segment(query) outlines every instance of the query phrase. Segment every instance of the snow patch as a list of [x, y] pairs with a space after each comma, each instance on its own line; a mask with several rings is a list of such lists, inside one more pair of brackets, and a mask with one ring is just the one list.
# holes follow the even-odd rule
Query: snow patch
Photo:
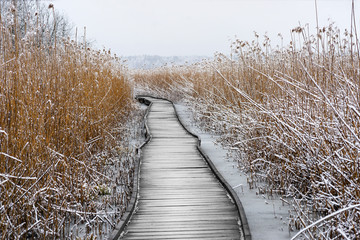
[[243, 205], [247, 218], [253, 240], [258, 240], [275, 239], [282, 240], [289, 239], [296, 234], [289, 227], [291, 208], [288, 201], [282, 199], [280, 195], [274, 194], [270, 195], [262, 192], [261, 189], [265, 186], [260, 186], [261, 183], [255, 188], [250, 189], [248, 182], [248, 175], [242, 171], [236, 160], [228, 150], [214, 143], [218, 136], [202, 132], [193, 120], [192, 113], [183, 103], [177, 103], [175, 107], [181, 121], [189, 130], [197, 135], [201, 138], [201, 147], [208, 156], [225, 179], [234, 189]]

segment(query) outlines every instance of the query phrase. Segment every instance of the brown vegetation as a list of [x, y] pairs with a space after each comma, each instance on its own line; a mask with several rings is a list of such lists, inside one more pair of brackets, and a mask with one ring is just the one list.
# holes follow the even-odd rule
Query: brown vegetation
[[184, 98], [194, 111], [196, 121], [206, 129], [220, 135], [219, 142], [237, 152], [239, 166], [249, 173], [249, 187], [256, 187], [258, 181], [266, 181], [268, 185], [268, 193], [272, 194], [276, 190], [281, 190], [286, 197], [291, 197], [295, 212], [291, 216], [289, 227], [299, 229], [308, 226], [317, 219], [339, 211], [337, 214], [310, 228], [304, 234], [308, 237], [317, 239], [360, 238], [360, 214], [359, 207], [351, 207], [360, 203], [360, 154], [360, 73], [359, 43], [353, 29], [342, 34], [334, 25], [318, 29], [317, 36], [310, 35], [308, 26], [294, 28], [291, 34], [292, 40], [287, 47], [278, 46], [273, 48], [267, 35], [262, 42], [257, 34], [251, 43], [237, 40], [231, 46], [232, 56], [216, 55], [214, 60], [190, 66], [162, 68], [151, 71], [138, 71], [135, 75], [136, 82], [145, 91], [175, 100]]
[[[129, 146], [130, 137], [129, 120], [134, 117], [134, 105], [131, 86], [125, 69], [118, 58], [114, 57], [107, 51], [95, 51], [88, 48], [86, 42], [82, 44], [64, 37], [66, 27], [52, 5], [47, 9], [29, 1], [0, 1], [0, 34], [0, 238], [13, 239], [26, 238], [55, 238], [81, 235], [77, 230], [79, 224], [86, 225], [87, 234], [104, 231], [97, 223], [102, 222], [116, 223], [115, 219], [122, 214], [127, 203], [131, 185], [134, 160], [133, 151]], [[114, 214], [106, 215], [102, 214], [113, 202], [118, 203], [118, 208], [110, 209]], [[112, 194], [107, 198], [100, 195]]]

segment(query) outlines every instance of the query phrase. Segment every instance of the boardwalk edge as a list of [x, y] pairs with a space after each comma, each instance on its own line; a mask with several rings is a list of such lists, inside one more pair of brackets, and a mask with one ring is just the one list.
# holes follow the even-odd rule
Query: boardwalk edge
[[232, 198], [235, 203], [237, 209], [241, 220], [241, 227], [243, 231], [244, 237], [245, 240], [251, 240], [252, 238], [249, 225], [247, 219], [243, 206], [238, 196], [234, 190], [231, 186], [217, 169], [216, 167], [201, 147], [201, 138], [197, 135], [190, 131], [183, 123], [180, 119], [176, 108], [173, 102], [167, 99], [159, 97], [155, 97], [147, 95], [139, 95], [135, 97], [141, 102], [144, 101], [152, 102], [145, 98], [147, 97], [164, 100], [169, 102], [172, 104], [175, 111], [176, 116], [179, 122], [188, 133], [198, 139], [197, 149], [204, 158], [208, 164], [210, 168], [216, 177]]
[[108, 239], [113, 240], [119, 239], [122, 235], [126, 226], [130, 221], [131, 217], [135, 211], [138, 199], [139, 191], [140, 164], [142, 159], [141, 151], [144, 146], [151, 140], [151, 134], [147, 124], [147, 119], [149, 112], [151, 108], [152, 102], [146, 99], [135, 97], [139, 102], [144, 104], [148, 106], [144, 118], [144, 129], [145, 141], [136, 150], [137, 155], [139, 156], [135, 165], [134, 173], [134, 177], [133, 190], [130, 201], [127, 207], [125, 212], [121, 218], [119, 222], [115, 227]]

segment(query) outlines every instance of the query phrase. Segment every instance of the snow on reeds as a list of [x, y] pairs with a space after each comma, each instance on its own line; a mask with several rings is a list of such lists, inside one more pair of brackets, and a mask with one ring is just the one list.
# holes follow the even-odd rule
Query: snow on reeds
[[247, 170], [249, 186], [256, 188], [259, 181], [268, 182], [268, 194], [276, 192], [291, 198], [294, 211], [290, 215], [289, 228], [305, 230], [299, 235], [304, 238], [319, 239], [360, 239], [360, 71], [359, 42], [353, 30], [342, 33], [332, 24], [319, 30], [317, 36], [309, 35], [308, 26], [295, 28], [291, 32], [292, 40], [288, 46], [271, 46], [269, 37], [265, 36], [263, 42], [257, 33], [253, 42], [234, 41], [231, 47], [232, 51], [231, 56], [216, 54], [215, 59], [190, 66], [166, 67], [150, 71], [140, 71], [135, 74], [135, 80], [143, 90], [175, 100], [185, 98], [194, 109], [195, 118], [205, 129], [220, 135], [220, 142], [238, 153], [239, 166]]
[[[66, 25], [62, 24], [60, 16], [54, 11], [54, 6], [42, 7], [33, 1], [0, 1], [0, 185], [0, 239], [51, 238], [60, 238], [91, 235], [98, 236], [105, 232], [105, 225], [111, 229], [124, 211], [130, 196], [134, 162], [134, 150], [130, 147], [131, 129], [137, 124], [129, 119], [134, 118], [134, 103], [132, 99], [132, 87], [127, 77], [126, 69], [121, 65], [120, 59], [114, 57], [107, 51], [97, 51], [89, 49], [85, 43], [79, 43], [63, 37]], [[79, 232], [82, 226], [85, 232]]]

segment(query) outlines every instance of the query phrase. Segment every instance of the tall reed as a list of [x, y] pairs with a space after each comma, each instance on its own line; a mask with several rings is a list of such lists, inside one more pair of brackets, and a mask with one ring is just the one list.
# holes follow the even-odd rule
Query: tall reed
[[248, 172], [249, 186], [256, 188], [258, 181], [267, 181], [269, 194], [279, 192], [293, 200], [294, 211], [289, 222], [289, 228], [296, 229], [305, 228], [321, 217], [331, 216], [304, 231], [303, 237], [315, 239], [331, 239], [346, 238], [355, 239], [360, 237], [360, 207], [351, 207], [360, 203], [359, 179], [360, 169], [360, 133], [360, 59], [358, 53], [358, 40], [353, 30], [342, 32], [331, 23], [328, 27], [319, 28], [317, 35], [311, 35], [308, 26], [295, 27], [291, 32], [292, 40], [287, 47], [272, 46], [267, 36], [260, 38], [257, 34], [252, 42], [236, 40], [232, 43], [230, 56], [219, 54], [212, 60], [194, 65], [171, 68], [164, 67], [151, 72], [138, 71], [135, 76], [137, 84], [145, 91], [177, 100], [183, 98], [194, 110], [195, 119], [204, 129], [220, 135], [218, 141], [237, 153], [239, 166]]
[[[53, 238], [81, 235], [77, 230], [79, 225], [86, 225], [87, 233], [95, 233], [94, 223], [100, 219], [116, 223], [116, 220], [104, 219], [104, 211], [114, 202], [118, 203], [117, 208], [111, 216], [115, 219], [123, 213], [130, 193], [134, 162], [134, 152], [129, 146], [131, 132], [127, 128], [134, 113], [134, 103], [132, 99], [132, 88], [126, 69], [118, 58], [112, 56], [109, 51], [98, 51], [87, 48], [85, 44], [76, 42], [58, 33], [63, 30], [52, 5], [47, 9], [30, 1], [1, 1], [0, 30], [0, 233], [0, 239]], [[109, 198], [101, 197], [110, 193]], [[113, 165], [119, 171], [113, 171]]]

